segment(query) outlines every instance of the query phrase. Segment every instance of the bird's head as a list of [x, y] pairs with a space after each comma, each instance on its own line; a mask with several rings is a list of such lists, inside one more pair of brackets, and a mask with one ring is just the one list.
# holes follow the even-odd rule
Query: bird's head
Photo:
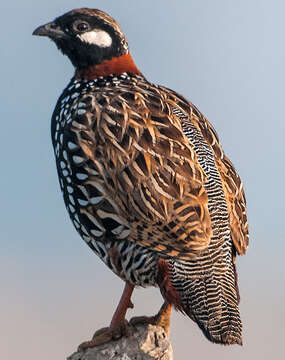
[[[128, 72], [128, 66], [132, 72], [139, 73], [132, 60], [129, 54], [129, 50], [128, 43], [125, 36], [118, 23], [112, 17], [100, 10], [94, 9], [83, 8], [73, 10], [57, 18], [53, 21], [39, 27], [33, 32], [33, 35], [46, 36], [55, 42], [57, 46], [64, 54], [68, 56], [72, 63], [78, 71], [88, 72], [92, 69], [97, 71], [96, 76], [102, 76], [109, 75], [108, 72], [113, 73]], [[121, 68], [126, 68], [123, 72]]]

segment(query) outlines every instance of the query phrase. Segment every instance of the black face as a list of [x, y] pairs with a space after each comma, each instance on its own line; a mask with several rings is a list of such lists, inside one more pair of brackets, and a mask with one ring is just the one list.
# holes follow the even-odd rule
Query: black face
[[52, 39], [63, 53], [69, 57], [74, 66], [80, 69], [93, 65], [97, 65], [101, 63], [105, 60], [109, 60], [114, 57], [118, 57], [127, 53], [128, 49], [127, 42], [117, 23], [106, 14], [98, 10], [82, 9], [74, 10], [57, 18], [52, 22], [38, 28], [34, 31], [34, 35], [46, 36]]

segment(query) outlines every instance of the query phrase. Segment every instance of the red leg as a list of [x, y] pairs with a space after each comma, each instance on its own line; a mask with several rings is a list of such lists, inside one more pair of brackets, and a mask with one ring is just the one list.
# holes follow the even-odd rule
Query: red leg
[[126, 281], [123, 293], [120, 300], [115, 312], [113, 316], [109, 327], [98, 330], [94, 335], [91, 341], [84, 342], [79, 346], [78, 350], [82, 350], [100, 345], [108, 342], [112, 340], [117, 339], [125, 335], [127, 336], [129, 332], [129, 326], [125, 318], [126, 313], [128, 308], [134, 307], [131, 301], [131, 296], [134, 288], [135, 287]]
[[109, 325], [110, 330], [117, 328], [117, 326], [125, 321], [125, 319], [126, 313], [128, 308], [133, 308], [133, 304], [131, 302], [131, 296], [134, 289], [134, 285], [129, 284], [131, 283], [126, 282], [125, 285], [121, 298], [114, 314], [111, 321], [110, 326]]

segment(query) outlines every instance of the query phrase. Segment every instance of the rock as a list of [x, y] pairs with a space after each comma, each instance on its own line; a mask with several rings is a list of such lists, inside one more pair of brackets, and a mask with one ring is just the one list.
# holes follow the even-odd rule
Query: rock
[[173, 351], [167, 335], [162, 327], [145, 324], [140, 324], [131, 327], [131, 333], [129, 337], [122, 337], [121, 339], [104, 344], [81, 352], [77, 352], [66, 359], [69, 360], [143, 360], [173, 360]]

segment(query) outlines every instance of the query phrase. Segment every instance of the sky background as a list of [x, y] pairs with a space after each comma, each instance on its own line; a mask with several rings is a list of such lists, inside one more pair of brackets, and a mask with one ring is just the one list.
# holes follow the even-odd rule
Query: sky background
[[[285, 5], [283, 0], [157, 0], [153, 1], [113, 0], [11, 1], [1, 2], [1, 79], [0, 93], [1, 105], [0, 157], [2, 169], [0, 179], [1, 196], [0, 311], [0, 340], [1, 358], [8, 360], [64, 359], [74, 351], [79, 343], [90, 338], [96, 329], [108, 325], [124, 285], [90, 250], [77, 235], [66, 212], [59, 188], [50, 136], [50, 118], [57, 99], [73, 74], [73, 69], [67, 58], [62, 56], [51, 42], [44, 38], [31, 37], [35, 28], [76, 7], [88, 7], [99, 8], [109, 13], [119, 21], [128, 38], [132, 54], [139, 68], [150, 81], [167, 86], [182, 94], [195, 104], [216, 128], [226, 153], [234, 163], [244, 182], [247, 197], [250, 232], [250, 247], [246, 256], [238, 258], [238, 267], [241, 296], [241, 313], [244, 325], [244, 346], [223, 347], [209, 343], [196, 325], [189, 319], [178, 313], [172, 315], [171, 337], [176, 359], [185, 360], [198, 356], [202, 359], [222, 360], [283, 358], [284, 354], [285, 314], [284, 227], [284, 140], [285, 28], [284, 21]], [[158, 289], [137, 289], [133, 299], [135, 307], [128, 316], [153, 314], [159, 309], [162, 300]]]

